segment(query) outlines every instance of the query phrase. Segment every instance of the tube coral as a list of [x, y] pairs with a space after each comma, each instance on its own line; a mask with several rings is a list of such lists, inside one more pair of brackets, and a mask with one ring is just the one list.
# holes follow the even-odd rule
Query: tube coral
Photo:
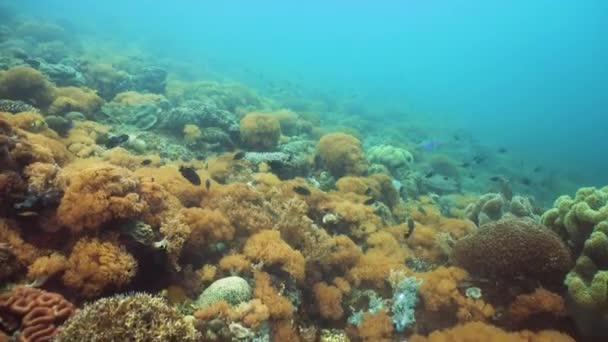
[[68, 259], [68, 267], [63, 277], [63, 281], [66, 286], [79, 291], [79, 294], [85, 297], [90, 298], [97, 296], [106, 290], [120, 288], [128, 284], [137, 271], [137, 263], [135, 259], [121, 247], [111, 242], [103, 242], [97, 239], [81, 239], [75, 245]]

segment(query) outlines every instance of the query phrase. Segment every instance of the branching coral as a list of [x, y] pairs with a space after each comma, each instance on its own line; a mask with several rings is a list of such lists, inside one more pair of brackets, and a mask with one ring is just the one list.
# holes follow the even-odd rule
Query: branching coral
[[281, 134], [281, 128], [279, 120], [271, 114], [265, 113], [252, 112], [243, 117], [240, 122], [240, 132], [243, 142], [248, 146], [254, 149], [260, 149], [265, 150], [275, 148]]
[[338, 178], [345, 175], [361, 175], [365, 173], [367, 169], [367, 162], [361, 148], [361, 144], [359, 140], [353, 136], [342, 133], [330, 133], [321, 138], [317, 146], [317, 155], [322, 159], [326, 166], [333, 175]]
[[19, 317], [21, 321], [19, 341], [27, 342], [44, 341], [51, 341], [58, 331], [56, 328], [73, 315], [76, 309], [72, 304], [59, 294], [24, 286], [20, 286], [9, 292], [4, 293], [0, 295], [0, 321], [2, 321], [2, 315], [7, 312]]
[[87, 229], [98, 229], [105, 223], [113, 219], [122, 219], [138, 217], [147, 209], [147, 205], [142, 199], [138, 192], [140, 184], [139, 179], [132, 174], [129, 170], [111, 165], [100, 164], [80, 170], [64, 170], [61, 176], [67, 184], [64, 195], [57, 210], [57, 216], [60, 223], [70, 228], [75, 234]]
[[278, 231], [270, 230], [264, 230], [250, 237], [247, 241], [243, 249], [243, 254], [253, 262], [256, 263], [261, 262], [265, 267], [278, 266], [297, 280], [303, 281], [305, 273], [305, 260], [303, 255], [298, 251], [291, 248], [286, 242], [282, 240]]
[[66, 286], [78, 291], [80, 295], [89, 298], [97, 296], [106, 290], [121, 288], [128, 284], [137, 272], [137, 261], [127, 252], [120, 246], [108, 241], [104, 242], [94, 239], [81, 239], [75, 245], [68, 259], [68, 267], [63, 277], [63, 281]]
[[94, 341], [138, 341], [161, 342], [180, 342], [197, 341], [198, 334], [194, 327], [193, 322], [182, 315], [175, 309], [167, 305], [161, 298], [141, 293], [127, 295], [118, 295], [101, 299], [86, 305], [66, 324], [62, 328], [54, 341], [61, 342]]
[[570, 252], [557, 234], [528, 218], [504, 218], [498, 221], [488, 223], [473, 233], [457, 241], [454, 247], [453, 253], [456, 261], [472, 273], [489, 276], [506, 278], [522, 275], [539, 279], [563, 276], [570, 269], [572, 263]]

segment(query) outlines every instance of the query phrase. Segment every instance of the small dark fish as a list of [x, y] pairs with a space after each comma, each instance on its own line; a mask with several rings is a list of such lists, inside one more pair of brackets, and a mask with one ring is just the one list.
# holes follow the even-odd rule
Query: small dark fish
[[538, 173], [538, 172], [542, 171], [542, 167], [540, 166], [538, 166], [534, 168], [533, 171], [534, 173]]
[[478, 155], [476, 156], [471, 160], [477, 164], [479, 164], [483, 162], [484, 160], [485, 162], [485, 157], [483, 157]]
[[181, 166], [179, 170], [182, 176], [195, 185], [201, 185], [201, 180], [200, 178], [193, 167], [189, 167]]
[[443, 180], [447, 181], [449, 179], [446, 175], [445, 177], [444, 175]]
[[240, 151], [238, 152], [233, 155], [233, 159], [236, 160], [240, 160], [244, 158], [246, 154], [246, 152], [244, 151]]
[[418, 206], [417, 209], [419, 212], [425, 215], [427, 214], [425, 210], [422, 206]]
[[498, 153], [503, 154], [507, 153], [508, 152], [506, 148], [505, 147], [501, 147], [498, 149]]
[[205, 182], [205, 187], [207, 191], [209, 191], [211, 184], [211, 182], [209, 178], [207, 178]]
[[362, 203], [365, 205], [372, 205], [375, 201], [376, 200], [372, 197], [369, 198]]
[[25, 212], [21, 212], [17, 213], [18, 216], [25, 217], [29, 217], [38, 216], [39, 214], [37, 212], [33, 211], [23, 211]]
[[129, 136], [127, 134], [123, 134], [121, 135], [112, 136], [106, 141], [105, 145], [109, 148], [113, 148], [119, 146], [123, 144], [129, 140]]
[[531, 179], [530, 179], [526, 177], [525, 177], [521, 179], [521, 182], [523, 185], [530, 186], [532, 183]]
[[367, 188], [365, 192], [365, 195], [370, 196], [371, 196], [371, 195], [373, 191], [371, 188]]
[[500, 176], [493, 176], [489, 179], [494, 182], [504, 181], [504, 179]]
[[415, 223], [413, 219], [409, 218], [408, 218], [407, 222], [408, 230], [407, 235], [404, 237], [408, 238], [412, 235], [415, 227]]
[[433, 172], [435, 171], [430, 171], [425, 174], [425, 178], [429, 178], [433, 177], [435, 173]]
[[471, 165], [470, 162], [465, 162], [460, 165], [460, 166], [465, 168], [470, 166]]
[[460, 136], [457, 134], [454, 135], [454, 140], [457, 141], [461, 140], [460, 139]]
[[311, 194], [311, 192], [307, 187], [298, 185], [293, 187], [293, 191], [300, 195], [307, 196]]
[[152, 160], [150, 159], [144, 159], [141, 164], [144, 166], [147, 166], [151, 164], [152, 162]]

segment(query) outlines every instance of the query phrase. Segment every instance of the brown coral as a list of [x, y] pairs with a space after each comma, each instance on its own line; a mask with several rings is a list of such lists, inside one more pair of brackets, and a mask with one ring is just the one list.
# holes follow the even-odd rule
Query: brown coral
[[131, 280], [137, 271], [137, 263], [135, 259], [120, 246], [108, 241], [104, 242], [97, 239], [81, 239], [75, 245], [68, 259], [68, 267], [63, 277], [64, 284], [69, 287], [79, 291], [82, 296], [89, 298], [97, 296], [105, 290], [112, 289], [118, 289], [128, 284]]
[[52, 253], [54, 254], [37, 258], [28, 268], [27, 278], [31, 281], [38, 285], [43, 284], [48, 278], [52, 277], [57, 274], [64, 271], [68, 266], [68, 262], [66, 258], [62, 255], [58, 253]]
[[271, 114], [265, 113], [252, 112], [243, 117], [240, 122], [240, 131], [243, 142], [248, 146], [255, 149], [270, 149], [276, 146], [281, 134], [281, 128], [279, 120]]
[[390, 317], [385, 311], [381, 311], [375, 314], [365, 313], [363, 317], [363, 320], [357, 330], [360, 338], [365, 342], [388, 342], [392, 341], [393, 325]]
[[342, 306], [342, 291], [337, 287], [320, 281], [313, 286], [313, 293], [316, 304], [322, 317], [331, 320], [338, 320], [342, 318], [344, 313]]
[[518, 295], [514, 301], [510, 305], [508, 310], [509, 316], [512, 319], [516, 322], [521, 322], [536, 314], [547, 313], [557, 316], [564, 316], [566, 313], [566, 309], [565, 302], [562, 296], [554, 293], [543, 288], [537, 288], [533, 293]]
[[560, 279], [572, 267], [572, 261], [569, 249], [565, 245], [557, 234], [530, 219], [509, 217], [485, 224], [473, 233], [457, 241], [453, 253], [456, 261], [466, 269], [475, 274], [498, 277], [514, 277], [518, 275], [522, 275], [538, 279], [546, 277]]
[[140, 184], [139, 179], [132, 174], [129, 170], [111, 165], [100, 164], [80, 170], [69, 170], [73, 172], [64, 170], [62, 177], [67, 184], [64, 195], [57, 210], [57, 216], [60, 223], [70, 228], [74, 233], [78, 233], [85, 229], [97, 229], [105, 223], [113, 219], [123, 219], [136, 217], [142, 214], [147, 209], [147, 205], [142, 199], [138, 192]]
[[61, 295], [54, 293], [29, 287], [20, 286], [7, 293], [0, 295], [0, 309], [20, 317], [21, 322], [19, 342], [35, 342], [50, 341], [57, 332], [57, 326], [65, 321], [75, 313], [75, 307]]
[[41, 72], [28, 66], [17, 66], [6, 71], [0, 74], [0, 97], [14, 100], [31, 101], [32, 104], [38, 107], [46, 107], [51, 103], [55, 95], [55, 91], [54, 87], [44, 76]]
[[341, 133], [331, 133], [321, 137], [317, 147], [317, 155], [320, 157], [334, 177], [341, 177], [347, 175], [361, 175], [365, 173], [367, 169], [367, 163], [362, 150], [360, 141], [352, 135]]
[[56, 97], [49, 107], [48, 112], [51, 115], [56, 115], [60, 116], [72, 111], [80, 112], [91, 118], [96, 111], [100, 108], [104, 101], [97, 95], [95, 91], [87, 88], [71, 87], [61, 87], [56, 90]]
[[302, 254], [298, 251], [291, 248], [286, 242], [282, 240], [278, 231], [270, 230], [264, 230], [248, 238], [242, 253], [254, 263], [262, 262], [264, 266], [271, 266], [276, 265], [299, 281], [304, 280], [305, 270], [305, 260]]
[[292, 317], [294, 310], [292, 303], [285, 297], [280, 295], [273, 286], [271, 276], [265, 272], [254, 272], [255, 285], [254, 294], [255, 298], [260, 299], [262, 303], [268, 307], [270, 317], [274, 319], [287, 319]]

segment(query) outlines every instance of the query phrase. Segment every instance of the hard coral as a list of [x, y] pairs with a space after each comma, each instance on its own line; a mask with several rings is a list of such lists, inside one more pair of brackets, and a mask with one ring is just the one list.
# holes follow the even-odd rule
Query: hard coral
[[258, 149], [267, 150], [276, 147], [281, 133], [281, 128], [279, 120], [270, 113], [264, 113], [252, 112], [243, 117], [240, 122], [240, 131], [243, 142], [248, 146], [254, 149]]
[[305, 260], [302, 254], [298, 251], [291, 248], [286, 242], [282, 240], [278, 231], [270, 230], [264, 230], [248, 238], [243, 250], [245, 256], [255, 263], [262, 262], [264, 266], [269, 267], [274, 265], [278, 266], [297, 280], [303, 281], [305, 273]]
[[66, 286], [79, 291], [79, 294], [85, 297], [90, 298], [97, 296], [106, 290], [113, 289], [118, 289], [128, 284], [131, 280], [137, 271], [137, 261], [121, 247], [111, 242], [103, 242], [96, 239], [81, 239], [75, 245], [68, 259], [68, 267], [63, 277], [63, 281]]
[[0, 97], [15, 100], [22, 100], [38, 107], [47, 107], [53, 100], [55, 96], [55, 88], [39, 71], [28, 66], [17, 66], [6, 71], [0, 74]]
[[528, 218], [504, 218], [498, 221], [488, 223], [473, 233], [457, 241], [454, 247], [453, 254], [456, 261], [470, 272], [481, 275], [503, 278], [511, 278], [521, 275], [537, 279], [552, 278], [559, 278], [568, 271], [572, 264], [570, 252], [557, 234]]
[[363, 175], [367, 170], [367, 162], [362, 150], [360, 141], [352, 135], [341, 133], [332, 133], [322, 136], [316, 148], [317, 154], [322, 160], [333, 176], [338, 178], [347, 175]]
[[143, 201], [139, 193], [140, 181], [129, 170], [111, 165], [101, 164], [78, 170], [64, 170], [61, 176], [66, 183], [65, 192], [57, 211], [57, 216], [60, 223], [68, 227], [76, 234], [86, 229], [94, 230], [99, 228], [105, 223], [113, 219], [123, 219], [136, 217], [142, 215], [147, 208], [147, 204]]
[[198, 336], [192, 321], [181, 315], [173, 308], [167, 305], [161, 298], [142, 293], [127, 295], [118, 295], [101, 299], [86, 305], [66, 324], [62, 328], [60, 332], [55, 338], [55, 342], [108, 341], [137, 341], [160, 342], [181, 342], [196, 341]]
[[19, 317], [21, 322], [19, 342], [35, 342], [50, 341], [57, 333], [57, 325], [60, 325], [74, 314], [76, 308], [62, 296], [58, 294], [37, 289], [30, 287], [20, 286], [9, 292], [4, 293], [0, 295], [0, 322], [2, 319], [2, 314], [6, 312]]
[[245, 279], [236, 276], [232, 276], [217, 280], [204, 290], [196, 302], [195, 306], [198, 308], [202, 308], [220, 302], [225, 302], [231, 305], [237, 305], [250, 300], [252, 296], [251, 288]]

